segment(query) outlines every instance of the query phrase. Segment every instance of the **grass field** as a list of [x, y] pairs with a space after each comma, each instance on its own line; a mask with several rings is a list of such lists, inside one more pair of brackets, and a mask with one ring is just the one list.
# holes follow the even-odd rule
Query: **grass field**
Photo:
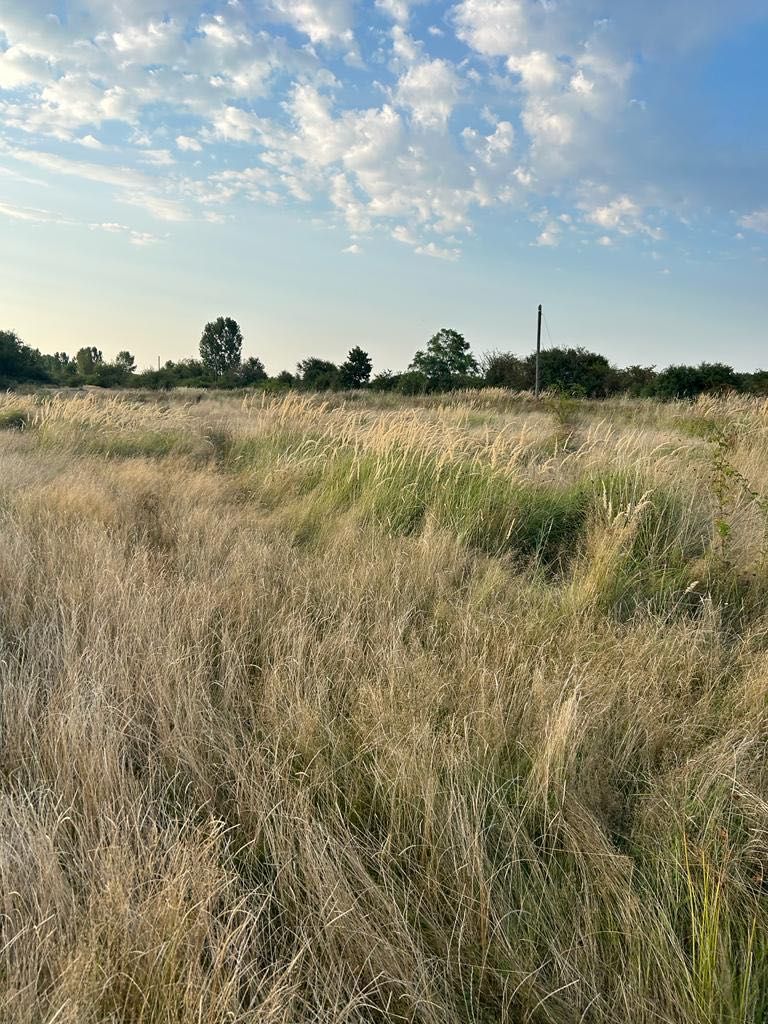
[[386, 397], [4, 396], [0, 410], [0, 1019], [11, 1024], [281, 1024], [391, 1022], [514, 1024], [766, 1022], [768, 1006], [768, 402], [735, 398], [666, 405], [630, 400], [598, 404], [488, 391], [406, 401]]

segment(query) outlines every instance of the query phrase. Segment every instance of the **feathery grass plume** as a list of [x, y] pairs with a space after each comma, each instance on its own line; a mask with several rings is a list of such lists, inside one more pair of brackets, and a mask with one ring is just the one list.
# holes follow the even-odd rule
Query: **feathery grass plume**
[[[154, 395], [0, 396], [0, 419], [22, 415], [25, 428], [0, 431], [0, 1015], [16, 1024], [341, 1024], [458, 1022], [752, 1024], [768, 1015], [768, 814], [764, 495], [768, 493], [768, 405], [742, 396], [664, 405], [627, 399], [569, 405], [568, 439], [546, 402], [495, 389], [440, 396]], [[749, 485], [732, 495], [727, 572], [712, 552], [718, 500], [711, 487], [711, 427], [713, 421], [730, 431], [729, 464]]]

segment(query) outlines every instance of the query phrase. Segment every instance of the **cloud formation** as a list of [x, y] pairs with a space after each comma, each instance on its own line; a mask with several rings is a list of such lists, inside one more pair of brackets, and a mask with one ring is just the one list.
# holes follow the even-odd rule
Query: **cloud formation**
[[[604, 247], [618, 238], [663, 239], [665, 219], [675, 216], [675, 203], [665, 196], [664, 181], [640, 181], [626, 156], [627, 138], [653, 132], [653, 112], [633, 93], [640, 61], [671, 62], [717, 36], [725, 26], [760, 15], [759, 0], [734, 0], [729, 6], [670, 0], [652, 16], [633, 0], [570, 0], [454, 0], [437, 9], [414, 0], [132, 0], [129, 5], [96, 0], [52, 4], [49, 0], [9, 0], [0, 11], [0, 163], [13, 175], [27, 164], [52, 177], [75, 177], [104, 191], [104, 224], [115, 223], [109, 205], [130, 206], [169, 224], [191, 219], [219, 223], [242, 202], [308, 207], [343, 226], [348, 236], [344, 251], [359, 254], [361, 238], [378, 234], [404, 242], [415, 254], [453, 261], [487, 209], [530, 222], [530, 243], [551, 248], [574, 236]], [[748, 230], [765, 232], [765, 210], [757, 209], [738, 220]]]

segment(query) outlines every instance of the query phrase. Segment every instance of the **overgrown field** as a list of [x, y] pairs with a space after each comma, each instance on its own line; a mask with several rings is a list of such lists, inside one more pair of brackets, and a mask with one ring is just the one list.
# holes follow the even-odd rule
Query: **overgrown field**
[[390, 1024], [579, 1024], [763, 1024], [768, 1012], [768, 402], [738, 398], [664, 405], [629, 400], [598, 404], [486, 391], [432, 399], [281, 397], [4, 396], [0, 405], [0, 1020], [13, 1024]]

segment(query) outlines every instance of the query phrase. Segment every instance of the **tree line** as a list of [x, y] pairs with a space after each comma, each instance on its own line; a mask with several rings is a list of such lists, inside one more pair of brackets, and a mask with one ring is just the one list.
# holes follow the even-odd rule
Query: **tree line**
[[[171, 389], [176, 387], [215, 388], [256, 387], [267, 390], [300, 389], [317, 391], [370, 390], [415, 395], [468, 388], [501, 387], [521, 391], [534, 389], [535, 354], [519, 356], [510, 352], [490, 352], [477, 361], [462, 333], [443, 327], [415, 354], [407, 370], [400, 372], [385, 370], [375, 373], [369, 353], [355, 345], [340, 364], [317, 357], [308, 357], [298, 362], [296, 369], [269, 376], [259, 357], [242, 357], [243, 335], [238, 323], [230, 317], [220, 317], [205, 326], [199, 344], [199, 357], [167, 362], [156, 370], [137, 371], [135, 357], [125, 349], [109, 362], [95, 346], [81, 348], [71, 357], [62, 351], [47, 355], [24, 344], [14, 331], [0, 331], [0, 388], [25, 384]], [[732, 391], [768, 395], [768, 370], [742, 374], [723, 362], [669, 366], [659, 371], [653, 366], [616, 367], [604, 356], [581, 347], [552, 347], [542, 350], [540, 357], [541, 388], [579, 397], [598, 399], [620, 394], [663, 399], [694, 398], [705, 393]]]

